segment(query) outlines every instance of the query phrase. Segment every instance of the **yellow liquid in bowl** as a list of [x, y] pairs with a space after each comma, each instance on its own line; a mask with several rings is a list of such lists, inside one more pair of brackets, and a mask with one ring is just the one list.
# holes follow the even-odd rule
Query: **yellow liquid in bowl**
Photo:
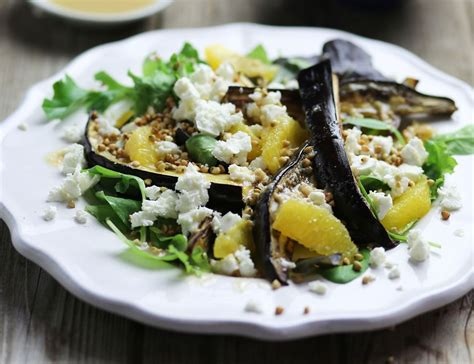
[[65, 8], [77, 11], [92, 13], [124, 13], [143, 8], [156, 2], [156, 0], [49, 0], [53, 3]]

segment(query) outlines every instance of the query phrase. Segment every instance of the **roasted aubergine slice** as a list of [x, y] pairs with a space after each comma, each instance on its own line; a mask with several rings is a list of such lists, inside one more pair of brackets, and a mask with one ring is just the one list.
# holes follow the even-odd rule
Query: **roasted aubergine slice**
[[313, 159], [313, 168], [319, 188], [332, 192], [334, 203], [334, 214], [345, 223], [354, 242], [359, 246], [381, 246], [387, 249], [394, 247], [395, 243], [391, 240], [387, 232], [378, 219], [374, 216], [359, 190], [357, 183], [352, 173], [345, 150], [333, 92], [333, 81], [330, 61], [326, 60], [310, 68], [301, 71], [298, 78], [302, 102], [306, 117], [307, 126], [310, 132], [310, 143], [314, 146], [316, 153]]
[[[99, 165], [118, 172], [137, 176], [145, 180], [149, 179], [152, 184], [173, 189], [181, 173], [174, 171], [159, 171], [151, 166], [134, 165], [133, 163], [124, 163], [107, 150], [100, 150], [99, 146], [103, 142], [102, 137], [98, 131], [96, 120], [92, 114], [86, 126], [84, 148], [85, 146], [85, 155], [89, 166]], [[204, 173], [206, 177], [211, 182], [211, 186], [209, 190], [209, 200], [208, 207], [218, 211], [224, 212], [231, 211], [235, 213], [241, 214], [244, 204], [242, 198], [242, 186], [230, 180], [227, 174], [215, 175], [208, 173]]]

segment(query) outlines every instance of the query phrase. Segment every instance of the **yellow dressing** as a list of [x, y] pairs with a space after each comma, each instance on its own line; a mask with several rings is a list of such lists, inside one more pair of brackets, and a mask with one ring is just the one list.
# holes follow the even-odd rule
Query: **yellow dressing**
[[53, 3], [65, 8], [77, 11], [92, 13], [122, 13], [143, 8], [150, 5], [157, 0], [49, 0]]

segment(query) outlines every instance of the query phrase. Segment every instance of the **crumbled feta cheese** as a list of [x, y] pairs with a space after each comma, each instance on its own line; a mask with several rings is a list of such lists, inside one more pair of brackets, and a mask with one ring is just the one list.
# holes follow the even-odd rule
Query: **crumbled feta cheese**
[[384, 181], [391, 189], [391, 194], [393, 198], [397, 197], [401, 195], [408, 190], [409, 186], [410, 179], [404, 176], [401, 176], [397, 174], [398, 175], [390, 176], [388, 175], [384, 177]]
[[78, 165], [74, 173], [69, 173], [63, 181], [61, 185], [55, 187], [49, 192], [47, 200], [49, 202], [61, 202], [74, 200], [80, 197], [83, 193], [96, 184], [100, 180], [99, 176], [93, 176], [86, 172], [81, 172], [81, 169]]
[[411, 259], [415, 261], [420, 262], [424, 261], [429, 258], [430, 250], [430, 246], [428, 242], [422, 237], [420, 230], [416, 229], [411, 229], [407, 236], [407, 243], [409, 247], [409, 255]]
[[249, 182], [251, 183], [255, 181], [255, 176], [249, 168], [237, 166], [236, 164], [231, 164], [228, 169], [229, 173], [229, 178], [233, 181], [245, 182]]
[[327, 203], [326, 202], [326, 197], [324, 191], [324, 190], [315, 189], [317, 190], [311, 192], [308, 196], [309, 200], [318, 206], [323, 207], [332, 212], [332, 207]]
[[156, 141], [155, 146], [156, 150], [159, 155], [166, 155], [179, 153], [180, 149], [178, 145], [173, 142], [169, 141]]
[[157, 216], [165, 218], [176, 218], [177, 216], [176, 205], [178, 197], [175, 191], [170, 190], [163, 191], [156, 201], [148, 200], [143, 201], [142, 206], [142, 211], [149, 212]]
[[291, 79], [286, 82], [285, 87], [287, 89], [297, 89], [299, 88], [299, 84], [297, 80], [295, 79]]
[[458, 210], [462, 207], [461, 197], [456, 187], [452, 185], [448, 186], [445, 186], [438, 188], [438, 194], [440, 198], [440, 207], [445, 210], [451, 211]]
[[345, 132], [346, 133], [345, 146], [344, 145], [347, 155], [352, 154], [357, 155], [360, 153], [361, 149], [361, 145], [359, 144], [359, 140], [362, 134], [361, 130], [355, 127], [351, 128], [353, 129], [346, 129]]
[[239, 246], [239, 248], [232, 254], [227, 255], [226, 257], [220, 260], [214, 260], [210, 262], [214, 272], [221, 274], [227, 275], [231, 275], [237, 272], [243, 277], [254, 277], [257, 272], [254, 264], [250, 256], [250, 252], [247, 248], [243, 246]]
[[239, 265], [234, 255], [230, 254], [228, 255], [222, 259], [218, 260], [211, 260], [211, 269], [212, 267], [213, 272], [224, 275], [231, 275], [239, 269]]
[[142, 211], [141, 211], [131, 214], [130, 216], [130, 220], [132, 228], [138, 227], [141, 226], [152, 226], [154, 223], [157, 217], [154, 213]]
[[42, 216], [43, 220], [47, 221], [51, 221], [56, 218], [57, 212], [57, 208], [54, 206], [50, 205], [44, 209]]
[[417, 137], [413, 137], [401, 150], [401, 155], [403, 159], [404, 163], [417, 166], [422, 166], [427, 159], [428, 158], [428, 154], [424, 147], [422, 140]]
[[371, 174], [374, 169], [376, 168], [378, 161], [375, 159], [368, 156], [362, 155], [357, 155], [351, 154], [350, 157], [351, 164], [351, 168], [354, 174], [359, 176]]
[[212, 153], [215, 158], [221, 161], [223, 161], [229, 164], [234, 163], [240, 165], [246, 162], [247, 158], [247, 155], [252, 149], [251, 139], [249, 135], [244, 132], [240, 131], [231, 136], [227, 141], [218, 141]]
[[18, 124], [18, 126], [17, 126], [19, 130], [23, 131], [27, 131], [28, 130], [28, 126], [27, 124], [22, 122], [23, 123]]
[[147, 198], [154, 201], [158, 199], [161, 194], [162, 190], [162, 188], [154, 185], [153, 186], [147, 187], [145, 189], [145, 194]]
[[286, 106], [282, 106], [270, 104], [264, 105], [260, 108], [260, 121], [263, 126], [268, 126], [273, 125], [283, 119], [288, 117]]
[[264, 311], [264, 307], [259, 301], [253, 300], [249, 300], [246, 305], [244, 309], [247, 312], [259, 314], [263, 314], [265, 310]]
[[388, 274], [388, 278], [391, 279], [396, 279], [400, 277], [400, 271], [398, 267], [399, 266], [395, 266], [391, 268]]
[[243, 277], [253, 277], [255, 276], [257, 272], [255, 268], [254, 262], [252, 260], [250, 255], [250, 251], [245, 247], [244, 246], [240, 246], [238, 250], [234, 253], [234, 255], [239, 264], [239, 268], [240, 274]]
[[382, 220], [393, 205], [393, 201], [391, 196], [386, 194], [383, 192], [378, 192], [370, 191], [369, 195], [368, 195], [374, 206], [376, 210], [378, 219]]
[[382, 247], [377, 247], [373, 249], [370, 251], [369, 263], [373, 268], [376, 268], [383, 265], [386, 259], [385, 249]]
[[195, 111], [195, 124], [199, 132], [213, 136], [217, 136], [226, 131], [236, 124], [243, 121], [243, 116], [241, 112], [236, 112], [235, 105], [228, 103], [221, 104], [214, 101], [199, 101], [196, 106]]
[[235, 73], [234, 67], [228, 62], [224, 62], [218, 67], [216, 71], [216, 75], [229, 82], [233, 82]]
[[462, 228], [458, 228], [460, 229], [456, 229], [454, 232], [454, 235], [458, 237], [464, 237], [464, 233], [465, 234], [463, 229]]
[[65, 175], [70, 173], [74, 173], [74, 172], [78, 166], [82, 168], [86, 166], [86, 161], [84, 157], [84, 146], [77, 144], [73, 144], [62, 150], [64, 154], [61, 172]]
[[370, 142], [369, 145], [369, 149], [371, 153], [376, 153], [376, 151], [379, 147], [381, 150], [383, 155], [389, 155], [393, 145], [393, 140], [391, 136], [386, 137], [380, 136], [373, 136], [373, 138]]
[[313, 282], [309, 282], [308, 287], [310, 291], [320, 295], [325, 295], [327, 291], [327, 285], [324, 283], [320, 281], [311, 281]]
[[201, 223], [206, 217], [211, 216], [213, 211], [207, 208], [203, 207], [199, 207], [186, 212], [180, 213], [178, 216], [177, 223], [181, 226], [183, 234], [186, 235], [197, 231]]
[[113, 126], [114, 122], [111, 121], [103, 115], [100, 115], [96, 120], [98, 127], [99, 127], [98, 131], [100, 135], [118, 135], [120, 134], [120, 130]]
[[249, 167], [250, 170], [254, 171], [258, 169], [265, 170], [266, 168], [265, 161], [264, 163], [263, 157], [258, 157], [256, 158], [250, 162]]
[[242, 218], [238, 215], [231, 212], [227, 212], [224, 216], [218, 213], [214, 214], [214, 217], [212, 223], [213, 231], [217, 234], [223, 233], [221, 234], [223, 234], [227, 232], [234, 226], [242, 220]]
[[77, 210], [76, 211], [75, 216], [74, 218], [77, 223], [82, 224], [86, 224], [87, 222], [88, 217], [88, 213], [86, 211], [79, 209]]
[[68, 142], [71, 143], [78, 143], [82, 138], [84, 130], [78, 125], [72, 125], [65, 128], [63, 134], [63, 139]]
[[200, 206], [206, 205], [209, 199], [208, 189], [210, 188], [210, 182], [200, 173], [194, 165], [190, 163], [187, 167], [184, 174], [178, 178], [175, 189], [180, 192], [177, 204], [177, 208], [179, 212], [187, 212]]

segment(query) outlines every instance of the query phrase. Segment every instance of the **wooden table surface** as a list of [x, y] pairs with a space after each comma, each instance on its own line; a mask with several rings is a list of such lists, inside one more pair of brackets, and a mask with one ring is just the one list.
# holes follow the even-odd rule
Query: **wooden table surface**
[[[449, 363], [460, 364], [473, 362], [474, 325], [471, 319], [474, 296], [473, 292], [443, 308], [420, 316], [393, 328], [366, 333], [330, 335], [283, 343], [269, 343], [231, 336], [203, 336], [175, 333], [146, 326], [93, 307], [72, 296], [41, 268], [22, 257], [13, 249], [8, 228], [0, 221], [0, 363], [84, 362], [153, 363], [304, 363], [308, 362], [337, 363]], [[149, 29], [174, 27], [201, 26], [241, 21], [281, 25], [300, 25], [338, 28], [403, 46], [450, 74], [473, 84], [473, 30], [474, 8], [472, 0], [420, 0], [402, 1], [403, 6], [389, 11], [361, 11], [342, 6], [335, 0], [178, 0], [162, 13], [141, 23], [117, 29], [87, 30], [47, 17], [37, 18], [21, 0], [0, 0], [0, 121], [10, 114], [19, 104], [25, 92], [30, 85], [55, 73], [77, 55], [95, 45], [124, 38]]]

